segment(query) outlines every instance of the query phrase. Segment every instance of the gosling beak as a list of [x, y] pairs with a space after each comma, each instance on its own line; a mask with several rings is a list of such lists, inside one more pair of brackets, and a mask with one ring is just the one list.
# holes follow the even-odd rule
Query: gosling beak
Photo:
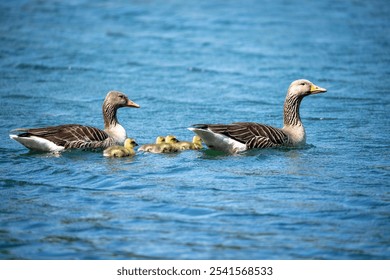
[[140, 108], [140, 106], [131, 100], [129, 99], [126, 104], [125, 106], [128, 107]]
[[135, 142], [133, 144], [134, 146], [138, 146], [139, 144]]
[[322, 88], [313, 84], [312, 83], [310, 90], [310, 94], [316, 94], [324, 92], [328, 91], [324, 88]]

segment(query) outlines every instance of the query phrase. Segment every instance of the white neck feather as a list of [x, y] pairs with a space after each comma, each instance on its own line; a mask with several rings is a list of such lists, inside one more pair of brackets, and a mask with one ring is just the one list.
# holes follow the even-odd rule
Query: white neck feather
[[289, 139], [289, 144], [292, 146], [301, 146], [305, 144], [306, 142], [306, 133], [304, 127], [300, 121], [297, 125], [286, 125], [281, 129], [288, 135]]
[[123, 145], [127, 137], [126, 131], [123, 126], [122, 127], [119, 123], [115, 123], [117, 124], [105, 128], [104, 130], [110, 135], [118, 145]]

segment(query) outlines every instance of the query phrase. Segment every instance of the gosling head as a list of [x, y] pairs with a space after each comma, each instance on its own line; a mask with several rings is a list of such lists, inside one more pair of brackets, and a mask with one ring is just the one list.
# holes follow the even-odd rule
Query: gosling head
[[197, 135], [196, 134], [193, 138], [193, 141], [191, 141], [195, 144], [200, 145], [202, 144], [202, 139]]
[[203, 148], [202, 143], [202, 139], [197, 135], [196, 134], [193, 138], [192, 142], [194, 146], [195, 149], [201, 149]]
[[138, 146], [138, 145], [133, 138], [128, 138], [125, 140], [124, 147], [127, 149], [132, 149], [137, 146]]
[[314, 94], [322, 93], [328, 91], [324, 88], [322, 88], [305, 79], [301, 79], [292, 82], [289, 87], [288, 90], [287, 96], [294, 97], [292, 96], [302, 97], [302, 98], [309, 95]]
[[165, 141], [166, 143], [171, 144], [178, 143], [179, 141], [176, 137], [172, 135], [168, 135], [167, 137], [166, 135]]
[[166, 142], [165, 139], [166, 138], [162, 136], [158, 136], [156, 139], [156, 142], [154, 143], [158, 144], [162, 144]]

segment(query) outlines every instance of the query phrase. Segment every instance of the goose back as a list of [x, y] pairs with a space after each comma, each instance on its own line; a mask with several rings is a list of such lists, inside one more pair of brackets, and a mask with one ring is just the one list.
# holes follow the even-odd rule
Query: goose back
[[209, 130], [215, 133], [220, 134], [228, 137], [229, 138], [246, 145], [248, 149], [249, 148], [262, 148], [277, 147], [286, 144], [288, 141], [288, 136], [280, 129], [267, 125], [257, 123], [249, 122], [238, 122], [230, 124], [213, 124], [205, 125], [207, 124], [196, 125], [192, 127]]
[[52, 126], [41, 128], [37, 128], [27, 129], [23, 132], [16, 136], [19, 138], [34, 137], [42, 138], [51, 142], [58, 146], [62, 147], [65, 149], [92, 149], [105, 148], [110, 146], [114, 144], [112, 138], [104, 131], [94, 127], [75, 124], [68, 124], [66, 125]]

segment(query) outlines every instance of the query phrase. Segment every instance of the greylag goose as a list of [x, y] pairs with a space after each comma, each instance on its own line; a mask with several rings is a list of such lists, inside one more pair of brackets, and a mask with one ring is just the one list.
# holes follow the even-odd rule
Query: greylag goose
[[124, 146], [113, 146], [109, 147], [103, 151], [103, 156], [110, 157], [127, 157], [134, 156], [135, 154], [134, 147], [138, 145], [133, 138], [127, 138], [124, 143]]
[[301, 102], [305, 96], [326, 92], [326, 89], [317, 86], [307, 80], [302, 79], [292, 82], [288, 89], [284, 105], [284, 125], [281, 129], [262, 124], [249, 122], [240, 122], [229, 124], [198, 124], [188, 128], [201, 137], [204, 142], [209, 148], [229, 153], [235, 153], [242, 152], [249, 149], [260, 148], [280, 147], [281, 146], [294, 147], [306, 144], [306, 133], [300, 118], [299, 111]]
[[68, 149], [104, 149], [115, 144], [123, 145], [126, 138], [126, 131], [119, 123], [117, 117], [117, 109], [123, 107], [130, 107], [139, 108], [140, 106], [132, 101], [123, 93], [116, 91], [110, 91], [107, 95], [103, 103], [104, 131], [94, 127], [75, 124], [69, 124], [39, 128], [23, 129], [14, 129], [20, 134], [11, 134], [10, 137], [30, 149], [46, 152], [59, 152]]
[[[202, 142], [201, 138], [197, 135], [196, 134], [193, 138], [192, 142], [184, 141], [179, 141], [175, 138], [171, 140], [170, 141], [167, 135], [166, 142], [171, 144], [179, 150], [197, 150], [202, 148]], [[174, 141], [175, 140], [177, 141]]]

